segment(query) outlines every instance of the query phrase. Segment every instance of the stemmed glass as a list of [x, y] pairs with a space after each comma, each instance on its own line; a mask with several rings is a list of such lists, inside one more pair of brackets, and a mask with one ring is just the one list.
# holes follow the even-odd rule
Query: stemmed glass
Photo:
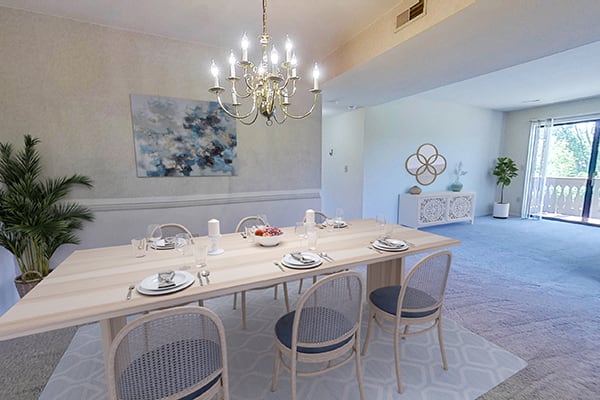
[[190, 244], [190, 235], [186, 233], [178, 233], [175, 237], [175, 247], [178, 252], [182, 255], [185, 255], [189, 244]]
[[305, 225], [304, 222], [297, 222], [295, 226], [295, 233], [300, 239], [304, 239], [306, 238], [307, 230]]
[[344, 220], [344, 210], [341, 208], [336, 208], [335, 213], [335, 222], [339, 224], [343, 222]]
[[160, 225], [161, 224], [151, 224], [147, 226], [146, 233], [147, 245], [155, 249], [156, 245], [152, 245], [162, 238], [162, 231]]
[[384, 214], [377, 214], [375, 218], [376, 224], [379, 230], [379, 237], [377, 238], [381, 239], [384, 238], [385, 234], [386, 223], [386, 219]]

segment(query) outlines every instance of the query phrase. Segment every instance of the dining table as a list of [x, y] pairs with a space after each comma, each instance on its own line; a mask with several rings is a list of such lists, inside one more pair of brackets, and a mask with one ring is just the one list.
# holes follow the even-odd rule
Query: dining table
[[[343, 228], [327, 229], [319, 226], [316, 254], [327, 253], [322, 263], [314, 268], [298, 269], [285, 267], [281, 262], [285, 255], [295, 252], [307, 251], [305, 240], [295, 234], [294, 227], [282, 227], [283, 237], [277, 246], [263, 247], [243, 233], [222, 234], [218, 239], [218, 246], [224, 250], [221, 254], [207, 257], [207, 265], [201, 269], [210, 272], [208, 282], [205, 278], [201, 285], [191, 252], [182, 254], [176, 250], [149, 250], [144, 257], [135, 257], [131, 245], [76, 250], [63, 261], [37, 286], [0, 317], [0, 341], [52, 330], [96, 322], [100, 323], [105, 363], [113, 338], [126, 323], [128, 316], [150, 311], [202, 301], [215, 297], [366, 265], [366, 283], [367, 293], [378, 287], [401, 283], [405, 272], [405, 257], [460, 245], [458, 240], [389, 223], [386, 230], [391, 237], [406, 242], [408, 246], [402, 251], [383, 251], [373, 247], [373, 242], [385, 234], [373, 218], [347, 221]], [[193, 275], [195, 282], [186, 288], [159, 295], [145, 295], [138, 292], [140, 282], [165, 271], [186, 271]], [[209, 244], [209, 237], [200, 237], [193, 240], [204, 240]]]

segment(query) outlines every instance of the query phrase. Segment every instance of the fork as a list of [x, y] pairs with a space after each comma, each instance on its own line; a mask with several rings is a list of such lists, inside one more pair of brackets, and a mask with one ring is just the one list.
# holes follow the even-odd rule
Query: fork
[[272, 262], [283, 272], [285, 272], [284, 268], [283, 268], [279, 262], [275, 261]]
[[369, 244], [368, 248], [377, 252], [378, 253], [382, 254], [384, 253], [380, 250], [370, 245]]

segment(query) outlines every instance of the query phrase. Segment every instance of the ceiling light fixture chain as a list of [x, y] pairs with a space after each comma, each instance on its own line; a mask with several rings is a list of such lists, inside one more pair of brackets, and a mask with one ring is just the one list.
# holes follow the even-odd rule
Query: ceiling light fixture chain
[[[279, 63], [279, 54], [274, 45], [269, 48], [271, 38], [267, 32], [266, 0], [262, 0], [263, 10], [263, 30], [259, 40], [261, 47], [261, 57], [259, 63], [255, 64], [248, 60], [248, 52], [249, 42], [245, 33], [241, 41], [241, 59], [237, 61], [232, 49], [229, 57], [230, 73], [226, 79], [231, 82], [231, 106], [225, 105], [222, 98], [225, 88], [220, 86], [219, 77], [219, 70], [213, 59], [211, 66], [211, 72], [214, 78], [214, 85], [208, 91], [215, 94], [218, 102], [225, 113], [247, 125], [254, 124], [259, 114], [264, 116], [269, 127], [274, 121], [281, 125], [287, 118], [302, 119], [311, 114], [317, 103], [321, 91], [319, 87], [319, 70], [316, 62], [313, 71], [313, 87], [308, 91], [314, 95], [312, 105], [306, 113], [297, 115], [290, 112], [288, 108], [291, 104], [290, 99], [296, 94], [297, 82], [300, 78], [297, 72], [297, 61], [291, 40], [287, 36], [285, 43], [285, 57], [283, 62]], [[251, 106], [248, 112], [241, 112], [242, 101], [251, 98]], [[245, 90], [238, 92], [237, 83], [240, 79], [244, 81]], [[241, 68], [242, 72], [241, 77], [237, 75], [237, 68]]]

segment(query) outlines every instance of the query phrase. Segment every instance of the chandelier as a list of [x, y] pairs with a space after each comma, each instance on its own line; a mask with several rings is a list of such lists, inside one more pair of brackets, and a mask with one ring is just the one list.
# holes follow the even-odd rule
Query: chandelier
[[[313, 73], [313, 86], [309, 91], [313, 96], [313, 104], [306, 113], [297, 115], [290, 112], [289, 107], [297, 89], [297, 82], [300, 78], [297, 72], [297, 59], [291, 40], [287, 36], [285, 43], [285, 57], [281, 63], [279, 54], [274, 45], [270, 46], [271, 38], [267, 33], [266, 0], [262, 0], [263, 18], [263, 29], [259, 39], [261, 47], [261, 59], [256, 64], [248, 60], [248, 52], [249, 42], [245, 33], [241, 41], [241, 59], [237, 60], [232, 49], [229, 59], [229, 75], [226, 79], [231, 82], [231, 108], [224, 105], [222, 96], [226, 89], [220, 86], [219, 77], [219, 70], [213, 59], [211, 66], [211, 73], [214, 78], [214, 86], [209, 88], [209, 92], [215, 94], [220, 106], [225, 113], [246, 125], [252, 125], [260, 114], [266, 118], [266, 125], [271, 126], [274, 121], [281, 125], [288, 117], [295, 119], [302, 119], [311, 114], [314, 109], [321, 91], [319, 87], [319, 71], [318, 66], [315, 62]], [[240, 68], [241, 74], [237, 75]]]

